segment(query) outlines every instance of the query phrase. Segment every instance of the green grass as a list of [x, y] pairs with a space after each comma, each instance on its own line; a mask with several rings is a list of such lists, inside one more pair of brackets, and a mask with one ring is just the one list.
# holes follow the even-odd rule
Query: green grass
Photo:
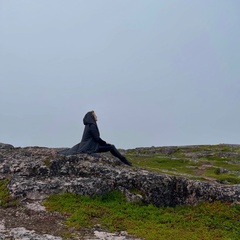
[[210, 168], [206, 170], [205, 175], [209, 177], [212, 177], [220, 181], [221, 182], [226, 182], [230, 184], [240, 184], [240, 177], [235, 175], [236, 174], [230, 173], [220, 173], [219, 168]]
[[177, 159], [172, 159], [168, 157], [162, 156], [147, 156], [149, 157], [141, 156], [128, 156], [128, 159], [136, 166], [137, 166], [148, 169], [149, 170], [153, 170], [158, 172], [162, 172], [162, 170], [177, 171], [183, 173], [193, 173], [193, 169], [187, 168], [187, 166], [195, 166], [199, 165], [187, 159], [181, 159], [175, 158]]
[[200, 239], [209, 240], [228, 239], [235, 240], [239, 239], [240, 233], [240, 206], [231, 206], [228, 204], [219, 202], [209, 203], [202, 203], [196, 206], [178, 206], [174, 208], [166, 207], [158, 208], [152, 205], [144, 205], [140, 203], [130, 203], [126, 201], [122, 193], [115, 191], [101, 196], [95, 196], [91, 198], [87, 196], [83, 196], [67, 193], [50, 196], [44, 203], [48, 210], [53, 211], [57, 211], [69, 214], [69, 217], [66, 223], [68, 227], [82, 228], [83, 227], [92, 227], [98, 223], [105, 229], [109, 231], [127, 231], [128, 233], [147, 240], [175, 239], [182, 240], [180, 239], [196, 240]]
[[11, 206], [13, 206], [17, 204], [17, 201], [11, 198], [11, 197], [7, 188], [7, 186], [9, 182], [9, 180], [7, 179], [3, 179], [5, 180], [0, 180], [0, 207], [4, 207], [5, 208]]
[[0, 180], [0, 206], [3, 207], [7, 207], [9, 197], [9, 193], [7, 189], [8, 180], [6, 179], [2, 180]]
[[[222, 144], [218, 145], [206, 145], [183, 147], [173, 147], [173, 152], [164, 154], [164, 147], [158, 147], [153, 150], [151, 148], [137, 149], [131, 149], [127, 151], [126, 156], [134, 165], [148, 170], [163, 173], [167, 173], [171, 175], [180, 176], [187, 174], [189, 178], [194, 179], [200, 178], [207, 181], [211, 178], [219, 182], [226, 184], [240, 184], [240, 180], [239, 176], [240, 170], [240, 148], [236, 147], [231, 147], [227, 145]], [[219, 173], [215, 170], [223, 168], [231, 172], [228, 173]]]

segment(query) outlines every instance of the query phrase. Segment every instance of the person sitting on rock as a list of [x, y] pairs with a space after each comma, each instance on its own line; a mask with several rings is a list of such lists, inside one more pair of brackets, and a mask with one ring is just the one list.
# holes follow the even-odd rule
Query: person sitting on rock
[[73, 148], [63, 150], [58, 152], [58, 153], [66, 155], [72, 155], [82, 153], [97, 153], [106, 152], [110, 151], [112, 155], [118, 158], [124, 163], [127, 165], [132, 166], [132, 163], [130, 162], [123, 156], [121, 154], [116, 148], [115, 146], [106, 142], [100, 138], [100, 133], [97, 124], [97, 117], [94, 111], [90, 111], [84, 116], [83, 121], [85, 127], [82, 138], [81, 142], [72, 147]]

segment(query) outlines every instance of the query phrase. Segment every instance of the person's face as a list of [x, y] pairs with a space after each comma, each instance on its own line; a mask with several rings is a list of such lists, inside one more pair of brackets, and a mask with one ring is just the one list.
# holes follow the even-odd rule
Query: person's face
[[97, 120], [97, 116], [94, 111], [92, 114], [95, 120], [96, 122]]

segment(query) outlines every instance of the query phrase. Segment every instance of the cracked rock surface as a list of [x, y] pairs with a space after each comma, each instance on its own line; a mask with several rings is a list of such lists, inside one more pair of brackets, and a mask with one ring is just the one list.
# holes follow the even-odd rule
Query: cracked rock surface
[[83, 195], [92, 195], [97, 194], [101, 195], [115, 189], [119, 189], [127, 194], [130, 198], [139, 197], [130, 192], [137, 189], [145, 203], [151, 203], [157, 206], [173, 206], [181, 204], [195, 204], [201, 201], [210, 201], [219, 200], [231, 202], [240, 202], [240, 189], [239, 185], [226, 186], [212, 183], [194, 180], [190, 180], [184, 177], [174, 176], [147, 171], [136, 167], [129, 167], [123, 164], [117, 159], [105, 154], [97, 154], [91, 155], [85, 154], [81, 154], [73, 156], [65, 156], [57, 154], [57, 149], [37, 147], [17, 148], [0, 148], [0, 179], [9, 178], [8, 188], [12, 196], [17, 198], [31, 200], [41, 200], [50, 194], [65, 192], [70, 192]]
[[[56, 153], [60, 149], [38, 147], [14, 148], [12, 145], [0, 143], [0, 180], [9, 179], [8, 189], [12, 197], [18, 199], [21, 203], [19, 207], [0, 208], [0, 239], [40, 239], [61, 239], [60, 235], [66, 230], [64, 225], [65, 217], [58, 213], [52, 213], [46, 212], [40, 202], [49, 195], [64, 192], [70, 192], [83, 195], [103, 194], [119, 188], [124, 193], [129, 201], [134, 201], [140, 199], [146, 203], [151, 203], [157, 206], [173, 206], [185, 204], [189, 204], [194, 205], [201, 201], [212, 201], [217, 200], [240, 203], [240, 185], [227, 186], [195, 180], [190, 180], [184, 177], [174, 176], [147, 171], [143, 169], [135, 167], [129, 167], [123, 164], [117, 159], [107, 154], [81, 154], [73, 156], [64, 156]], [[102, 229], [97, 228], [76, 234], [77, 239], [135, 239], [125, 234], [117, 232], [114, 236], [109, 233], [103, 233]]]

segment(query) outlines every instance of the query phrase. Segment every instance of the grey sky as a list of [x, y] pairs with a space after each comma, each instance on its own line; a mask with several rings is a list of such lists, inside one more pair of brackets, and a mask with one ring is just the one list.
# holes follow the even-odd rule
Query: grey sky
[[0, 0], [0, 142], [10, 143], [16, 146], [24, 146], [71, 147], [81, 140], [83, 128], [82, 118], [89, 110], [95, 110], [98, 116], [98, 125], [103, 139], [116, 145], [117, 148], [131, 148], [145, 146], [233, 143], [240, 143], [240, 113], [239, 109], [240, 95], [240, 0], [177, 0], [173, 1], [149, 0], [94, 0], [90, 1], [82, 0]]

